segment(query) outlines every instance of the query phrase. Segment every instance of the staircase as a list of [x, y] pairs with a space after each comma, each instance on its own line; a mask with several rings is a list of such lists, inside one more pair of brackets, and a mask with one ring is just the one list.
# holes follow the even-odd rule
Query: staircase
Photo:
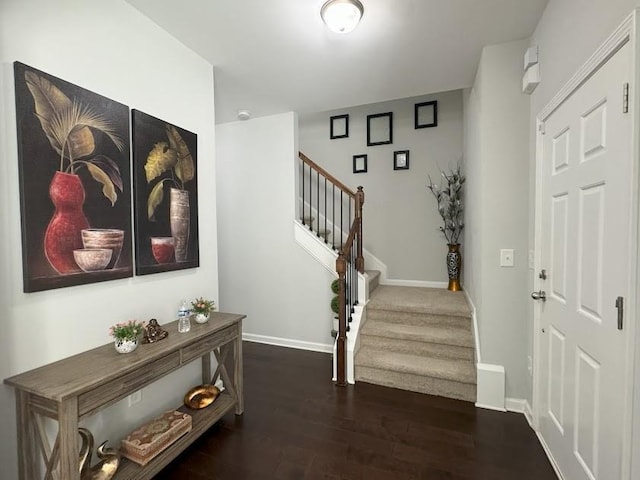
[[[339, 288], [338, 328], [335, 336], [334, 353], [334, 379], [339, 386], [360, 381], [476, 402], [476, 377], [471, 312], [462, 293], [438, 289], [379, 285], [380, 272], [370, 270], [364, 274], [362, 211], [365, 196], [362, 187], [352, 190], [300, 152], [299, 157], [299, 201], [297, 218], [294, 222], [294, 235], [297, 242], [323, 265], [338, 276]], [[386, 268], [381, 262], [370, 255], [369, 259]]]
[[359, 381], [474, 402], [476, 401], [476, 372], [474, 360], [474, 341], [472, 331], [471, 311], [462, 292], [451, 292], [447, 290], [412, 287], [380, 286], [376, 289], [374, 284], [370, 284], [370, 300], [366, 307], [366, 320], [360, 330], [360, 348], [355, 357], [355, 379]]

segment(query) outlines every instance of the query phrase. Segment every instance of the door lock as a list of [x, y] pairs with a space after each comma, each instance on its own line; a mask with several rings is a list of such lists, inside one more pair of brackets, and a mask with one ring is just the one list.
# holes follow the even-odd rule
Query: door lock
[[540, 279], [545, 280], [547, 279], [546, 269], [542, 269], [538, 276], [539, 276]]
[[544, 302], [546, 301], [546, 292], [542, 290], [539, 291], [531, 293], [531, 298], [533, 298], [535, 300], [540, 300]]

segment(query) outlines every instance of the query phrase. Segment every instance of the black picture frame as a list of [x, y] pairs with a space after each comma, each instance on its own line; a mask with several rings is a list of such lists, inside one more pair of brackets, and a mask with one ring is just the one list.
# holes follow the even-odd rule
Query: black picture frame
[[[19, 62], [14, 62], [14, 70], [22, 235], [23, 289], [27, 293], [133, 277], [130, 164], [129, 107], [125, 105]], [[107, 128], [92, 128], [81, 125], [81, 120], [65, 114], [71, 112], [71, 105], [76, 105], [80, 116], [87, 112]], [[101, 258], [95, 258], [86, 249], [111, 250], [108, 263], [104, 264], [105, 252], [98, 254]], [[59, 144], [71, 138], [63, 151]], [[75, 121], [77, 127], [65, 131]]]
[[349, 114], [345, 114], [343, 115], [330, 116], [330, 139], [349, 138]]
[[368, 163], [368, 155], [366, 154], [353, 155], [353, 174], [363, 173], [367, 173]]
[[[144, 275], [199, 267], [198, 189], [198, 164], [197, 135], [170, 123], [134, 109], [132, 115], [135, 240], [135, 275]], [[166, 161], [172, 157], [175, 161]]]
[[402, 150], [400, 151], [394, 151], [394, 155], [393, 168], [395, 170], [409, 170], [409, 162], [410, 154], [409, 150]]
[[415, 129], [438, 127], [438, 101], [429, 101], [427, 102], [417, 103], [414, 107], [414, 125]]
[[386, 112], [377, 114], [367, 115], [367, 146], [373, 146], [389, 144], [393, 144], [393, 112]]

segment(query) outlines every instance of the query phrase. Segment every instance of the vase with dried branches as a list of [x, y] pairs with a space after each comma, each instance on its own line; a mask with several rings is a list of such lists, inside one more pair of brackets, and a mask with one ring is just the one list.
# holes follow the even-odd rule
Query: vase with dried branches
[[460, 283], [460, 275], [462, 260], [459, 248], [459, 238], [464, 228], [464, 218], [463, 189], [466, 179], [461, 170], [460, 164], [448, 172], [441, 171], [442, 184], [438, 185], [433, 182], [430, 176], [427, 188], [433, 195], [437, 202], [438, 211], [443, 221], [443, 226], [439, 227], [445, 238], [448, 246], [447, 261], [447, 269], [449, 278], [448, 289], [454, 291], [462, 290]]

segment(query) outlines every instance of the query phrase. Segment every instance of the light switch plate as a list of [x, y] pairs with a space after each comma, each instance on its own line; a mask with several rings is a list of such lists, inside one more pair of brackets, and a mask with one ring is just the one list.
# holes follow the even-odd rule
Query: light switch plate
[[514, 250], [512, 249], [501, 249], [500, 252], [500, 266], [503, 267], [513, 267], [514, 265]]

